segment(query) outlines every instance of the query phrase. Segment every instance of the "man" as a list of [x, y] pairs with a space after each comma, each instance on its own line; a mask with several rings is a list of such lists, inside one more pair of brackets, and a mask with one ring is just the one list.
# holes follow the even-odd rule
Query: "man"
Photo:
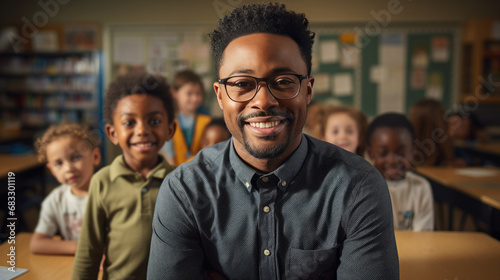
[[280, 4], [253, 4], [239, 7], [219, 22], [219, 29], [212, 32], [211, 37], [218, 79], [213, 85], [227, 125], [232, 135], [232, 139], [203, 150], [190, 162], [179, 167], [165, 179], [159, 193], [154, 218], [151, 251], [148, 267], [148, 279], [203, 279], [205, 271], [212, 271], [228, 279], [399, 279], [398, 257], [394, 237], [390, 199], [384, 179], [371, 165], [358, 156], [326, 143], [302, 134], [314, 82], [311, 76], [311, 52], [314, 35], [308, 28], [308, 22], [304, 15], [288, 11]]

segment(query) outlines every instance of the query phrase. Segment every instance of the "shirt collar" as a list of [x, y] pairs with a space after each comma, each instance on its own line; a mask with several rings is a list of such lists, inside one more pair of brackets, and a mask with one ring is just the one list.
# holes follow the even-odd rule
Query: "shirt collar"
[[306, 137], [303, 135], [299, 146], [285, 162], [275, 170], [267, 174], [261, 174], [247, 164], [239, 157], [234, 148], [233, 139], [232, 137], [230, 141], [229, 154], [230, 163], [236, 175], [249, 192], [252, 190], [252, 177], [257, 174], [263, 176], [273, 174], [277, 176], [279, 180], [277, 186], [277, 187], [283, 191], [292, 183], [292, 181], [302, 166], [307, 154], [308, 146]]
[[[141, 179], [142, 181], [142, 175], [137, 172], [135, 172], [128, 167], [125, 162], [123, 155], [120, 155], [115, 158], [111, 164], [110, 169], [110, 177], [111, 181], [113, 181], [120, 176], [124, 176]], [[149, 173], [148, 178], [152, 177], [157, 178], [163, 180], [168, 173], [173, 169], [166, 161], [161, 155], [161, 160], [159, 164]]]

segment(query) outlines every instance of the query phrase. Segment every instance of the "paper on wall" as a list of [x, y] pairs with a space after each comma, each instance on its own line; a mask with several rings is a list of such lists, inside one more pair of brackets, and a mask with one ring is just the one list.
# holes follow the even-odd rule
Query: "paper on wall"
[[113, 62], [118, 64], [119, 63], [124, 63], [134, 65], [141, 65], [145, 63], [144, 54], [144, 42], [143, 38], [138, 36], [132, 37], [116, 37], [113, 42], [114, 42], [113, 49]]
[[356, 47], [353, 45], [343, 45], [341, 51], [341, 66], [345, 68], [352, 68], [358, 66], [360, 62], [360, 55], [361, 51]]
[[323, 74], [318, 74], [314, 75], [315, 80], [313, 90], [314, 94], [322, 95], [330, 92], [330, 76], [331, 75], [322, 73]]
[[338, 62], [339, 58], [339, 50], [338, 41], [334, 40], [328, 40], [330, 41], [325, 41], [320, 44], [320, 59], [321, 63], [334, 63]]
[[335, 96], [348, 96], [352, 95], [353, 89], [353, 82], [352, 75], [348, 73], [343, 73], [345, 74], [339, 74], [333, 75], [333, 92]]

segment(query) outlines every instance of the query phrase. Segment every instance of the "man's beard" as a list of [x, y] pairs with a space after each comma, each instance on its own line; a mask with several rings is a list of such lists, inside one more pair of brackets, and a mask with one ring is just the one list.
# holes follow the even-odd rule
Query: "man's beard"
[[[246, 139], [246, 135], [244, 131], [245, 120], [251, 118], [255, 117], [270, 116], [279, 116], [285, 118], [284, 122], [289, 125], [291, 125], [294, 119], [294, 117], [291, 113], [287, 112], [284, 113], [277, 110], [272, 110], [268, 111], [264, 111], [251, 114], [247, 116], [242, 116], [238, 118], [238, 123], [241, 133], [243, 140], [244, 145], [246, 150], [253, 156], [258, 159], [272, 159], [277, 158], [283, 154], [286, 151], [290, 144], [291, 135], [291, 127], [289, 127], [287, 131], [281, 133], [287, 133], [290, 137], [288, 137], [286, 141], [277, 145], [270, 145], [259, 150], [253, 148], [250, 142]], [[272, 140], [277, 136], [268, 136], [264, 137], [259, 138], [261, 139], [266, 140]]]

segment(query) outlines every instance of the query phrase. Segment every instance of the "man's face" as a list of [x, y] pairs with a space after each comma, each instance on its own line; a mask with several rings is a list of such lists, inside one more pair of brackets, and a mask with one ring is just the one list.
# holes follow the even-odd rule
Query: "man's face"
[[[302, 81], [300, 91], [296, 98], [289, 100], [276, 100], [262, 81], [259, 86], [258, 92], [252, 100], [241, 103], [232, 101], [227, 95], [224, 85], [214, 82], [214, 88], [227, 125], [234, 138], [234, 145], [237, 153], [251, 164], [256, 160], [275, 160], [282, 163], [300, 144], [302, 132], [307, 113], [307, 106], [310, 102], [314, 80], [310, 78]], [[228, 45], [223, 54], [219, 75], [222, 78], [241, 75], [246, 75], [258, 78], [264, 78], [279, 74], [294, 74], [307, 75], [307, 66], [301, 55], [297, 44], [290, 38], [285, 36], [263, 33], [257, 33], [237, 38]]]

